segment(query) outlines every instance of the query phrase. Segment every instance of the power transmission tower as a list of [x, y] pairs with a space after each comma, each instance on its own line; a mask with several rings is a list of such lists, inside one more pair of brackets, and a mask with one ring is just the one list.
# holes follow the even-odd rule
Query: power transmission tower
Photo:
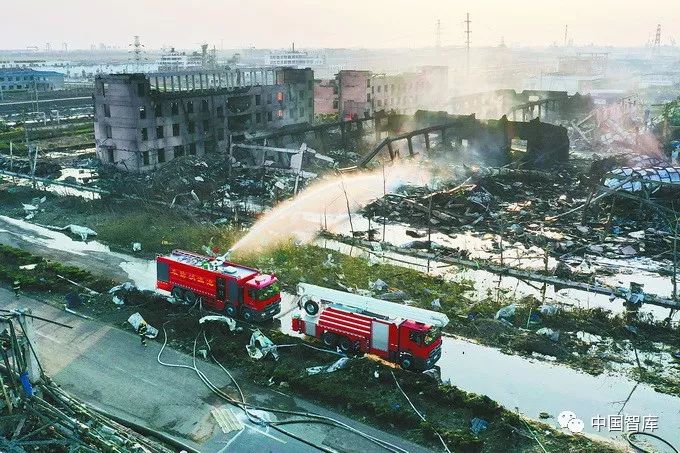
[[659, 23], [656, 30], [656, 32], [654, 44], [655, 47], [659, 47], [661, 44], [661, 26]]
[[436, 25], [435, 37], [436, 39], [436, 48], [440, 49], [441, 45], [441, 21], [437, 18]]
[[471, 33], [470, 26], [471, 22], [470, 17], [470, 13], [467, 13], [465, 22], [466, 26], [466, 32], [465, 30], [466, 39], [465, 44], [466, 42], [466, 50], [467, 68], [468, 76], [470, 72], [470, 55]]
[[133, 44], [131, 44], [132, 48], [133, 59], [135, 67], [135, 72], [139, 72], [139, 67], [142, 61], [143, 57], [143, 51], [144, 45], [142, 44], [138, 35], [135, 34]]
[[568, 45], [568, 25], [565, 25], [564, 38], [564, 47], [567, 47]]

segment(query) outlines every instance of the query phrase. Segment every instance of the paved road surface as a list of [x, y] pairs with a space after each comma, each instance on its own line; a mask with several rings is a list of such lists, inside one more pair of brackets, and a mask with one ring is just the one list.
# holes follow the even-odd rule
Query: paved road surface
[[[213, 407], [231, 410], [232, 406], [216, 397], [199, 380], [192, 370], [166, 368], [156, 361], [161, 344], [152, 340], [147, 348], [140, 347], [138, 336], [98, 322], [85, 320], [23, 295], [17, 300], [8, 289], [0, 288], [0, 306], [7, 308], [25, 307], [31, 309], [34, 314], [73, 326], [69, 329], [35, 320], [36, 340], [42, 365], [48, 374], [67, 391], [77, 397], [114, 414], [173, 436], [201, 451], [210, 452], [228, 451], [251, 452], [273, 451], [278, 452], [296, 452], [317, 451], [309, 446], [270, 428], [249, 423], [241, 411], [234, 409], [233, 413], [245, 424], [244, 430], [224, 434], [211, 414]], [[333, 413], [315, 405], [273, 390], [241, 382], [249, 402], [313, 412], [331, 416], [409, 451], [426, 451], [422, 447]], [[306, 425], [285, 425], [289, 431], [328, 448], [341, 451], [385, 451], [366, 440], [343, 430], [322, 425]], [[198, 366], [216, 385], [231, 394], [235, 394], [229, 378], [215, 365], [200, 361]], [[166, 348], [162, 360], [174, 363], [191, 364], [191, 356]]]

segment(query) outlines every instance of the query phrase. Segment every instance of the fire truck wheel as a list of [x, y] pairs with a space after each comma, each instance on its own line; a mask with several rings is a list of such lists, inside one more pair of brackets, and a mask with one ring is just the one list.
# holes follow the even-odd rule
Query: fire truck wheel
[[234, 306], [232, 305], [228, 305], [225, 310], [228, 316], [233, 317], [236, 315], [236, 310]]
[[353, 347], [352, 343], [349, 338], [345, 337], [340, 337], [339, 340], [338, 345], [341, 351], [345, 353], [349, 353], [352, 351]]
[[194, 292], [190, 290], [186, 290], [184, 296], [184, 297], [189, 304], [193, 304], [197, 302], [198, 297]]
[[333, 348], [336, 346], [337, 342], [337, 337], [334, 333], [330, 332], [324, 332], [321, 337], [322, 342], [326, 347]]
[[242, 314], [243, 320], [250, 322], [252, 321], [254, 317], [252, 312], [249, 310], [244, 310]]
[[174, 286], [171, 292], [171, 294], [175, 300], [179, 301], [183, 301], [185, 296], [184, 295], [184, 289], [178, 286]]
[[311, 316], [312, 316], [316, 315], [319, 311], [319, 304], [316, 302], [312, 300], [307, 300], [304, 304], [304, 308], [305, 312]]
[[401, 368], [407, 370], [411, 368], [413, 364], [413, 360], [411, 356], [409, 355], [403, 355], [400, 359], [400, 364]]

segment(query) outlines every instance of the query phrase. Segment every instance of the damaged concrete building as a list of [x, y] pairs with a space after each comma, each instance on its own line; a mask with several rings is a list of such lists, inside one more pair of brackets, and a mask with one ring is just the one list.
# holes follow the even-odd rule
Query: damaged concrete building
[[364, 167], [382, 152], [392, 161], [404, 155], [413, 156], [421, 152], [430, 153], [436, 143], [441, 145], [444, 151], [461, 160], [496, 166], [505, 165], [511, 161], [512, 150], [520, 151], [520, 160], [530, 168], [548, 168], [558, 163], [565, 163], [569, 157], [569, 139], [566, 128], [541, 122], [537, 119], [526, 122], [509, 121], [505, 115], [499, 120], [479, 120], [473, 115], [452, 115], [445, 112], [418, 111], [415, 115], [389, 115], [377, 124], [379, 136], [387, 135], [371, 151], [360, 159], [357, 166]]
[[514, 120], [527, 121], [536, 118], [549, 122], [560, 122], [564, 120], [571, 120], [579, 116], [585, 115], [595, 107], [594, 99], [590, 96], [577, 93], [572, 95], [565, 91], [526, 90], [519, 92], [512, 89], [501, 89], [492, 91], [456, 96], [450, 100], [449, 109], [454, 114], [469, 114], [474, 112], [479, 118], [492, 119], [507, 115]]
[[95, 137], [97, 154], [102, 162], [129, 171], [149, 171], [179, 156], [227, 152], [230, 144], [287, 125], [313, 122], [314, 115], [313, 73], [311, 69], [276, 68], [208, 71], [189, 71], [142, 74], [121, 74], [99, 75], [95, 81]]
[[440, 110], [446, 106], [444, 101], [448, 88], [448, 66], [423, 66], [416, 72], [409, 72], [397, 74], [374, 74], [369, 71], [347, 70], [339, 71], [333, 80], [316, 80], [315, 85], [315, 109], [317, 113], [334, 114], [343, 119], [352, 119], [370, 116], [379, 111], [393, 112], [403, 114], [413, 114], [420, 109]]

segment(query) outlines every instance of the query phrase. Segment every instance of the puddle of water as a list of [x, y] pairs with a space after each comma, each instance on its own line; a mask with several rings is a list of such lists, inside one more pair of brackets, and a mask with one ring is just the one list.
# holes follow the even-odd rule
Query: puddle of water
[[[591, 264], [603, 266], [616, 272], [612, 275], [598, 274], [597, 279], [601, 284], [616, 287], [628, 288], [631, 282], [642, 283], [646, 292], [668, 298], [672, 298], [672, 283], [670, 278], [661, 276], [652, 271], [665, 267], [664, 263], [648, 259], [619, 260], [604, 258], [589, 259]], [[484, 298], [500, 289], [512, 291], [519, 297], [526, 296], [542, 297], [542, 284], [537, 282], [526, 282], [510, 277], [500, 277], [490, 272], [453, 267], [444, 263], [430, 261], [431, 273], [455, 280], [467, 279], [474, 282], [475, 290], [472, 298]], [[457, 234], [453, 236], [432, 232], [433, 243], [468, 251], [472, 259], [493, 259], [496, 263], [500, 263], [499, 254], [491, 248], [498, 243], [498, 238], [492, 234], [481, 237], [468, 233]], [[574, 289], [563, 289], [557, 292], [552, 285], [548, 285], [545, 295], [548, 302], [570, 305], [585, 308], [604, 308], [616, 314], [626, 312], [621, 300], [610, 301], [608, 296]], [[506, 244], [504, 246], [504, 262], [525, 269], [543, 269], [545, 265], [542, 258], [543, 250], [537, 247], [526, 248], [519, 244]], [[393, 245], [403, 247], [416, 240], [426, 241], [427, 237], [416, 239], [406, 235], [407, 226], [393, 223], [385, 225], [385, 235], [381, 223], [371, 222], [371, 228], [377, 229], [381, 237]], [[423, 271], [428, 267], [428, 261], [392, 252], [384, 252], [383, 256], [391, 259], [391, 263]], [[322, 240], [318, 245], [327, 244], [331, 248], [346, 254], [368, 258], [368, 254], [360, 252], [356, 247], [346, 246]], [[652, 315], [656, 319], [665, 319], [669, 314], [669, 309], [650, 305], [642, 305], [641, 313]], [[346, 215], [332, 223], [331, 231], [341, 234], [351, 234], [349, 222]], [[355, 230], [368, 230], [368, 219], [357, 215], [352, 217], [352, 224]], [[548, 265], [552, 269], [558, 263], [554, 258], [550, 258]], [[416, 264], [406, 266], [401, 260]]]
[[9, 225], [12, 225], [23, 231], [20, 233], [13, 233], [25, 241], [42, 245], [48, 248], [72, 253], [79, 255], [84, 255], [88, 252], [110, 252], [109, 247], [96, 241], [76, 241], [62, 232], [52, 230], [21, 220], [1, 215], [0, 219]]
[[75, 179], [78, 183], [82, 184], [99, 178], [98, 172], [94, 169], [80, 168], [61, 168], [61, 176], [56, 181], [63, 181], [69, 178]]
[[[49, 192], [61, 196], [73, 196], [83, 198], [87, 200], [93, 200], [101, 198], [100, 194], [86, 190], [82, 190], [77, 188], [69, 187], [53, 184], [47, 184], [36, 180], [36, 189], [39, 190]], [[22, 186], [31, 187], [32, 183], [30, 179], [20, 178], [16, 178], [16, 184]], [[12, 178], [7, 176], [4, 178]]]
[[124, 261], [119, 264], [119, 267], [123, 269], [138, 289], [156, 291], [156, 264], [155, 260], [130, 259], [132, 257], [127, 257], [128, 261]]
[[112, 266], [117, 265], [125, 271], [129, 279], [140, 289], [154, 289], [156, 273], [155, 268], [155, 261], [150, 261], [111, 251], [109, 247], [95, 240], [85, 242], [76, 240], [61, 232], [52, 230], [17, 219], [0, 215], [0, 220], [6, 223], [13, 230], [2, 229], [0, 232], [12, 234], [24, 241], [50, 249], [69, 253], [80, 256], [91, 254], [102, 254], [111, 258]]
[[[659, 428], [655, 433], [674, 443], [680, 443], [680, 398], [656, 392], [649, 386], [641, 384], [636, 387], [636, 383], [620, 375], [606, 375], [594, 376], [557, 364], [505, 354], [496, 349], [457, 338], [443, 337], [442, 356], [438, 363], [442, 379], [466, 391], [486, 395], [511, 411], [518, 410], [525, 415], [536, 420], [540, 420], [539, 413], [546, 412], [554, 417], [566, 409], [575, 412], [585, 423], [587, 432], [620, 440], [620, 433], [600, 431], [593, 427], [591, 421], [593, 417], [623, 414], [642, 417], [657, 416]], [[296, 308], [280, 318], [282, 333], [298, 335], [290, 330], [292, 316], [302, 311]], [[283, 294], [282, 313], [293, 307], [294, 295]], [[560, 429], [556, 418], [541, 420]], [[624, 402], [635, 387], [634, 391], [624, 408]]]
[[75, 150], [65, 151], [67, 152], [61, 151], [54, 151], [48, 152], [49, 157], [57, 159], [62, 158], [72, 158], [77, 157], [88, 154], [93, 154], [96, 152], [96, 148], [84, 148], [86, 149]]
[[[575, 412], [585, 423], [585, 431], [613, 438], [620, 439], [620, 432], [609, 433], [606, 428], [598, 433], [597, 429], [592, 427], [591, 419], [595, 417], [622, 414], [644, 417], [649, 415], [658, 416], [659, 428], [654, 433], [680, 446], [680, 398], [656, 392], [653, 388], [642, 384], [638, 385], [624, 409], [623, 404], [637, 383], [619, 375], [608, 375], [592, 376], [566, 367], [504, 354], [495, 349], [455, 338], [445, 338], [440, 362], [442, 378], [467, 391], [486, 395], [512, 411], [516, 406], [524, 414], [537, 420], [540, 412], [546, 412], [556, 417], [561, 412], [567, 410]], [[547, 419], [548, 423], [560, 429], [555, 419]]]

